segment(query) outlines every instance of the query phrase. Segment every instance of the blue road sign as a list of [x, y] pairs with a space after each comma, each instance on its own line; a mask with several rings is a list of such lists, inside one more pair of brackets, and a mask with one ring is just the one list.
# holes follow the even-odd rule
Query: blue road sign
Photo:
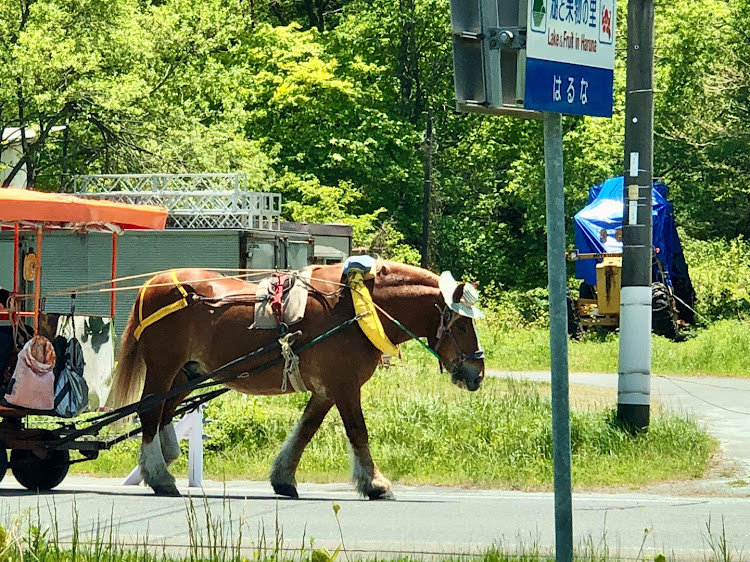
[[524, 104], [525, 109], [558, 113], [608, 117], [612, 116], [613, 90], [613, 75], [615, 52], [616, 0], [529, 0], [525, 97]]

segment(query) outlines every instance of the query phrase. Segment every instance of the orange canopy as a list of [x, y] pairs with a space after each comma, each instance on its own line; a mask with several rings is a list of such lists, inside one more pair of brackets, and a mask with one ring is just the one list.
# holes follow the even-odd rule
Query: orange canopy
[[26, 189], [0, 188], [0, 224], [11, 225], [16, 222], [37, 223], [44, 223], [49, 226], [58, 226], [79, 225], [85, 228], [99, 228], [109, 229], [113, 227], [125, 229], [149, 229], [160, 230], [164, 229], [168, 212], [165, 208], [151, 205], [137, 205], [100, 200], [96, 200], [61, 194], [39, 192]]

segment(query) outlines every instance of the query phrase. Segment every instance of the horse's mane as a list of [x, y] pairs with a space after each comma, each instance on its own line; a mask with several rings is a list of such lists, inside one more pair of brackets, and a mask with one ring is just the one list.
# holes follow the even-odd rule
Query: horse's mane
[[394, 287], [407, 285], [412, 286], [418, 285], [430, 287], [438, 287], [438, 282], [439, 276], [433, 272], [414, 266], [398, 262], [386, 260], [378, 260], [376, 267], [379, 281], [383, 287]]

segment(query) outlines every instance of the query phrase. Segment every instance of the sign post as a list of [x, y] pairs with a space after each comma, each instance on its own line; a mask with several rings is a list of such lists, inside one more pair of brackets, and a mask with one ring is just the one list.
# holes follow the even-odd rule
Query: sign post
[[544, 119], [544, 137], [549, 304], [556, 547], [556, 561], [573, 561], [571, 463], [567, 319], [567, 280], [564, 252], [565, 243], [562, 114], [612, 117], [616, 16], [616, 0], [451, 0], [455, 90], [458, 111]]
[[615, 0], [530, 0], [526, 49], [526, 77], [525, 108], [544, 112], [544, 129], [550, 322], [551, 376], [556, 547], [556, 560], [573, 562], [572, 522], [572, 499], [567, 322], [564, 205], [564, 188], [561, 113], [607, 117], [612, 116], [616, 15]]
[[555, 524], [556, 560], [569, 562], [573, 561], [571, 454], [570, 431], [567, 315], [567, 280], [565, 259], [564, 168], [562, 138], [562, 116], [558, 113], [544, 112], [544, 135], [548, 279], [550, 330], [551, 386], [553, 446], [554, 506]]

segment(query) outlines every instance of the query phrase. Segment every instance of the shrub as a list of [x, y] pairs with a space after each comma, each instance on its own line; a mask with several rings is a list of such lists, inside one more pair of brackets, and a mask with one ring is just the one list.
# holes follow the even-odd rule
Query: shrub
[[521, 327], [549, 327], [549, 307], [548, 292], [546, 287], [540, 287], [525, 291], [511, 290], [503, 291], [493, 287], [488, 287], [483, 292], [483, 298], [481, 306], [487, 317], [483, 322], [489, 331], [504, 331]]
[[690, 274], [697, 296], [696, 311], [707, 320], [732, 319], [750, 319], [750, 242], [741, 237], [731, 240], [698, 240], [689, 238], [681, 233], [684, 251]]

